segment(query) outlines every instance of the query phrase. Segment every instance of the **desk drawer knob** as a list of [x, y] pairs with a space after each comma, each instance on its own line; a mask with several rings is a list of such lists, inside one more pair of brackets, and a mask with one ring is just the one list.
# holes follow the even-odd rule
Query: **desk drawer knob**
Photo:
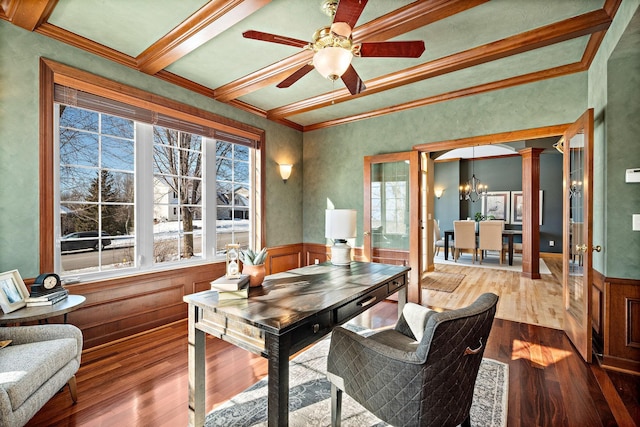
[[313, 328], [312, 326], [313, 332], [314, 334], [319, 332], [320, 329], [320, 325], [316, 323], [317, 324], [313, 324]]

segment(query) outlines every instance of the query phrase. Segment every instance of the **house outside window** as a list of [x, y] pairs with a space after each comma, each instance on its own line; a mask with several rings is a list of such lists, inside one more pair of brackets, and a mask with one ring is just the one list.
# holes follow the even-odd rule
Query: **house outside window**
[[57, 85], [54, 107], [54, 211], [60, 213], [54, 216], [54, 261], [61, 276], [94, 279], [128, 274], [171, 266], [223, 260], [226, 243], [239, 243], [243, 246], [252, 246], [257, 239], [256, 210], [260, 205], [256, 199], [259, 168], [257, 144], [243, 137], [170, 117], [151, 114], [152, 120], [141, 120], [112, 113], [127, 109], [115, 101], [105, 100]]

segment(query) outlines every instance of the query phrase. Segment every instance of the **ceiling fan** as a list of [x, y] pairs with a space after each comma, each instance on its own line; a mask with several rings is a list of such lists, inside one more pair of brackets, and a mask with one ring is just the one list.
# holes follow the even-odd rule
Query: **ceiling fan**
[[352, 30], [366, 5], [368, 0], [324, 0], [322, 4], [322, 10], [333, 19], [332, 25], [318, 29], [314, 34], [312, 43], [288, 37], [251, 30], [244, 32], [242, 37], [263, 41], [288, 45], [314, 51], [313, 61], [302, 66], [277, 85], [278, 88], [285, 88], [290, 86], [307, 74], [314, 68], [324, 77], [334, 81], [340, 77], [352, 95], [356, 95], [366, 89], [360, 77], [351, 64], [352, 56], [367, 57], [398, 57], [417, 58], [421, 56], [425, 49], [424, 41], [405, 41], [352, 43]]

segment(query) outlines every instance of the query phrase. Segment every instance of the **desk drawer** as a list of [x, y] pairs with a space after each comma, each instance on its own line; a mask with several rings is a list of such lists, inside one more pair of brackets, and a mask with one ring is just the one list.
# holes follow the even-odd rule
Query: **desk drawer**
[[336, 309], [336, 322], [340, 324], [363, 312], [375, 304], [385, 299], [388, 294], [387, 284], [384, 284], [356, 300], [349, 303]]
[[388, 294], [392, 294], [396, 292], [402, 287], [406, 284], [406, 275], [402, 275], [402, 276], [392, 280], [387, 283], [388, 289]]
[[291, 355], [310, 344], [316, 342], [323, 336], [329, 333], [333, 326], [331, 312], [329, 311], [314, 316], [306, 321], [305, 323], [295, 328], [291, 333]]

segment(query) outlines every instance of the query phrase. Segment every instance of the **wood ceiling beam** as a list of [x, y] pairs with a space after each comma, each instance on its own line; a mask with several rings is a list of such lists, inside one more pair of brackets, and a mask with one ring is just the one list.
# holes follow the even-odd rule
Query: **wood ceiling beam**
[[137, 57], [138, 67], [140, 71], [153, 75], [186, 55], [271, 2], [271, 0], [215, 0], [208, 3], [162, 38], [148, 48]]
[[0, 5], [7, 20], [13, 24], [29, 31], [33, 31], [44, 22], [47, 20], [59, 0], [31, 0], [27, 1], [13, 0], [1, 0]]
[[461, 52], [457, 53], [397, 72], [369, 80], [365, 82], [367, 89], [354, 97], [347, 89], [341, 89], [284, 106], [273, 109], [268, 112], [268, 118], [281, 118], [317, 109], [358, 97], [370, 95], [404, 85], [449, 73], [485, 63], [537, 49], [607, 29], [612, 19], [604, 10], [598, 10], [568, 19]]
[[402, 111], [456, 99], [511, 87], [535, 82], [546, 79], [554, 78], [585, 71], [584, 65], [580, 62], [564, 65], [549, 69], [534, 72], [497, 81], [457, 90], [420, 99], [393, 106], [383, 108], [341, 118], [320, 122], [310, 125], [304, 126], [303, 131], [306, 132], [377, 117]]
[[[470, 8], [486, 2], [488, 0], [430, 0], [416, 2], [399, 9], [354, 29], [353, 34], [354, 40], [363, 41], [384, 41], [445, 18]], [[279, 83], [299, 68], [311, 61], [313, 53], [309, 51], [302, 51], [283, 60], [215, 89], [215, 99], [222, 102], [227, 102], [265, 87]]]

